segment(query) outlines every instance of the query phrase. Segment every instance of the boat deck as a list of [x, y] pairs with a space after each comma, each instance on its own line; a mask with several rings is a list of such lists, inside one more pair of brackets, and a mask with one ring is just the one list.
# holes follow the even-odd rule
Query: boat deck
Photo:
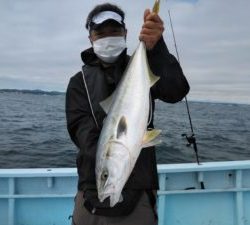
[[[159, 225], [250, 225], [250, 161], [232, 161], [230, 162], [218, 162], [204, 163], [201, 165], [191, 163], [185, 164], [180, 164], [158, 165], [158, 170], [160, 186], [158, 193], [158, 203]], [[70, 217], [72, 213], [74, 198], [76, 192], [77, 174], [75, 168], [58, 168], [54, 169], [0, 169], [0, 225], [67, 225], [71, 224]]]

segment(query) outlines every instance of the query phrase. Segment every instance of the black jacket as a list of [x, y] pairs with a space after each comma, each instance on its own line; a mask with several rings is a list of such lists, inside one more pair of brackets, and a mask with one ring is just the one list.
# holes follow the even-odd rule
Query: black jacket
[[[98, 103], [105, 99], [114, 91], [127, 65], [129, 58], [126, 54], [126, 51], [123, 52], [116, 63], [111, 68], [105, 68], [101, 65], [92, 48], [82, 52], [82, 59], [85, 64], [82, 69], [85, 79], [80, 71], [70, 79], [66, 94], [66, 114], [68, 131], [72, 140], [79, 149], [77, 157], [77, 166], [79, 178], [78, 187], [79, 190], [96, 189], [95, 172], [95, 160], [97, 143], [101, 129], [103, 120], [106, 115]], [[174, 56], [170, 54], [162, 37], [153, 49], [147, 51], [148, 60], [151, 69], [154, 74], [160, 77], [159, 81], [151, 88], [151, 93], [154, 110], [154, 99], [158, 99], [170, 103], [174, 103], [180, 101], [189, 92], [189, 86], [187, 81], [178, 62]], [[142, 150], [130, 177], [124, 188], [137, 189], [158, 189], [158, 180], [155, 154], [154, 150], [146, 148]], [[93, 118], [88, 98], [87, 91], [89, 95], [96, 121]], [[149, 126], [153, 128], [153, 118]]]

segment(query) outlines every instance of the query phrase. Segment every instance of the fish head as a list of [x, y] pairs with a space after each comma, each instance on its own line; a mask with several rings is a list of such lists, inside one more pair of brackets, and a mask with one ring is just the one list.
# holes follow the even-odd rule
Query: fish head
[[129, 174], [130, 164], [130, 157], [129, 152], [127, 147], [121, 140], [113, 139], [111, 138], [107, 145], [107, 149], [103, 166], [99, 171], [97, 179], [98, 197], [102, 203], [108, 196], [110, 201], [110, 206], [112, 207], [121, 200], [121, 193], [124, 186], [130, 173]]

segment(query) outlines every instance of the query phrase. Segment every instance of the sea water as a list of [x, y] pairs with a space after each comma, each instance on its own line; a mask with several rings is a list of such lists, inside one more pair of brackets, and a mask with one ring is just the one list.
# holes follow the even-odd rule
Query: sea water
[[[17, 168], [68, 167], [75, 167], [75, 160], [78, 150], [71, 141], [67, 132], [65, 114], [65, 94], [41, 92], [26, 92], [13, 91], [11, 92], [0, 92], [0, 168]], [[200, 162], [215, 161], [250, 160], [250, 105], [238, 104], [198, 102], [191, 101], [189, 105], [193, 127], [193, 131], [195, 135], [199, 154]], [[184, 101], [174, 104], [164, 103], [160, 101], [156, 101], [156, 108], [154, 118], [155, 128], [163, 130], [160, 136], [162, 143], [156, 147], [157, 163], [177, 163], [196, 162], [193, 146], [187, 147], [188, 143], [184, 135], [190, 136], [192, 134], [191, 130], [186, 106]]]

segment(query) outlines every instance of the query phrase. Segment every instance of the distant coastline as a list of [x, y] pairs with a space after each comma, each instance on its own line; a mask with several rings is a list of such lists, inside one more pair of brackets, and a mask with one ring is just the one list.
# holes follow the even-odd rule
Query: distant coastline
[[[9, 93], [26, 94], [43, 95], [47, 95], [54, 96], [63, 95], [67, 94], [65, 92], [55, 91], [47, 91], [39, 89], [0, 89], [0, 94], [3, 93]], [[246, 102], [237, 102], [217, 100], [211, 100], [205, 99], [203, 100], [199, 99], [195, 99], [189, 98], [188, 101], [189, 102], [203, 103], [210, 104], [223, 104], [240, 105], [250, 105], [250, 103]], [[181, 100], [184, 101], [184, 100], [185, 99]], [[158, 101], [157, 99], [156, 101]]]
[[46, 91], [38, 89], [31, 90], [25, 89], [0, 89], [0, 93], [14, 93], [29, 94], [46, 95], [64, 95], [65, 93], [66, 92], [52, 91]]

